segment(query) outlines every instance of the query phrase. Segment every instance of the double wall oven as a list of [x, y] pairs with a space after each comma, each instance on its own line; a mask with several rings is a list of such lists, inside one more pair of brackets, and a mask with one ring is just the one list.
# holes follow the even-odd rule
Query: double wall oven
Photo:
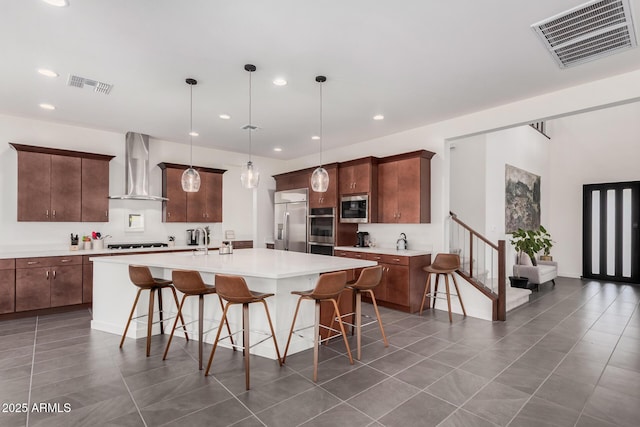
[[332, 256], [335, 243], [335, 208], [311, 208], [308, 217], [308, 253], [327, 255]]

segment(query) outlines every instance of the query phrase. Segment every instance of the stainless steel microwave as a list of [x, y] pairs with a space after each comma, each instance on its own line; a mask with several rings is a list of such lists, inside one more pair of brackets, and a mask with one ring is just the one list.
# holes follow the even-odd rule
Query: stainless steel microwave
[[345, 196], [341, 197], [340, 210], [340, 222], [345, 223], [369, 223], [369, 195], [356, 195], [354, 196]]

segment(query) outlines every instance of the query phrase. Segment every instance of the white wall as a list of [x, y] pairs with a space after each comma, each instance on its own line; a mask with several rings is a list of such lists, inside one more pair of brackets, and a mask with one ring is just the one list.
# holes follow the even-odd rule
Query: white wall
[[[247, 159], [245, 155], [194, 146], [194, 164], [200, 166], [227, 169], [223, 177], [223, 223], [209, 224], [170, 224], [162, 222], [162, 202], [119, 200], [109, 201], [110, 219], [108, 223], [17, 222], [17, 155], [7, 142], [113, 155], [117, 156], [110, 163], [110, 195], [124, 194], [124, 161], [125, 139], [123, 134], [10, 116], [0, 115], [0, 151], [0, 248], [12, 248], [25, 246], [67, 247], [70, 233], [82, 235], [95, 231], [112, 235], [112, 242], [166, 241], [168, 235], [176, 235], [178, 245], [186, 242], [185, 229], [201, 225], [211, 225], [214, 240], [223, 238], [223, 230], [235, 229], [237, 239], [256, 239], [256, 245], [262, 245], [270, 232], [273, 213], [259, 196], [274, 188], [273, 171], [281, 167], [278, 160], [258, 158], [253, 160], [261, 169], [261, 180], [256, 199], [253, 191], [243, 189], [240, 184], [240, 167]], [[150, 138], [150, 194], [161, 195], [161, 170], [157, 165], [160, 161], [189, 164], [189, 147], [181, 144]], [[140, 212], [145, 214], [145, 232], [130, 233], [125, 231], [125, 215], [131, 211]], [[260, 209], [254, 202], [262, 203]]]
[[640, 103], [634, 103], [563, 118], [549, 122], [549, 130], [552, 135], [550, 147], [551, 200], [550, 213], [550, 231], [555, 242], [552, 251], [555, 260], [559, 260], [559, 274], [563, 276], [578, 277], [582, 274], [582, 185], [587, 184], [632, 181], [640, 181], [640, 119]]
[[459, 219], [481, 234], [486, 234], [486, 215], [487, 145], [487, 135], [479, 135], [450, 142], [450, 171], [450, 210], [457, 215]]

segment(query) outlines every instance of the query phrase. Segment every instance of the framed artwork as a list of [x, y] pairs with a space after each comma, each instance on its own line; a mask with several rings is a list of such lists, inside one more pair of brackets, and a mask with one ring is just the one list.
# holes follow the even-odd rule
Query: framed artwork
[[519, 228], [527, 230], [536, 229], [540, 226], [540, 176], [534, 174], [510, 165], [506, 163], [505, 172], [505, 227], [506, 233], [512, 233]]

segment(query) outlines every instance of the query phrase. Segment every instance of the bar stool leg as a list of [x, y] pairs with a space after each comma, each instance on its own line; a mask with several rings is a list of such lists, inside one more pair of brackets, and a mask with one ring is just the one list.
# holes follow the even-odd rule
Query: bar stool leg
[[[225, 318], [225, 321], [228, 333], [229, 333], [230, 343], [231, 341], [233, 351], [236, 351], [236, 349], [234, 345], [233, 337], [231, 333], [230, 325], [229, 324], [228, 319]], [[224, 312], [224, 303], [219, 294], [218, 296], [221, 308], [222, 308]]]
[[[420, 308], [419, 315], [422, 315], [422, 313], [426, 300], [427, 295], [430, 294], [431, 280], [431, 274], [427, 272], [427, 276], [425, 290], [422, 300], [421, 306]], [[431, 305], [431, 295], [429, 298], [429, 303], [428, 307], [432, 306]]]
[[456, 291], [464, 316], [468, 315], [466, 313], [466, 312], [462, 299], [458, 286], [455, 276], [455, 273], [452, 273], [452, 277]]
[[[178, 310], [178, 313], [176, 317], [176, 323], [174, 323], [174, 330], [177, 323], [177, 319], [179, 318], [182, 322], [185, 338], [187, 342], [189, 340], [186, 328], [184, 319], [182, 315], [181, 310]], [[176, 291], [174, 287], [171, 287], [172, 292], [176, 306], [176, 309], [179, 309], [181, 307], [179, 302], [178, 299]]]
[[319, 338], [320, 320], [320, 301], [316, 299], [315, 304], [315, 311], [314, 334], [314, 364], [313, 381], [317, 382], [318, 367], [319, 351], [319, 344], [320, 336]]
[[361, 311], [362, 295], [360, 291], [354, 289], [355, 297], [355, 323], [357, 347], [357, 360], [361, 360], [361, 334], [362, 320]]
[[205, 376], [208, 376], [217, 346], [224, 322], [227, 320], [227, 313], [228, 309], [233, 303], [227, 303], [224, 308], [223, 313], [216, 335], [210, 356], [208, 361], [207, 368], [205, 372]]
[[159, 315], [160, 323], [159, 321], [161, 334], [165, 335], [164, 334], [163, 312], [163, 310], [162, 291], [162, 287], [157, 289], [158, 297]]
[[288, 350], [291, 340], [295, 325], [295, 324], [301, 301], [302, 301], [302, 297], [301, 296], [298, 300], [294, 314], [289, 334], [287, 342], [285, 349], [284, 355], [282, 359], [282, 363], [285, 363], [288, 352]]
[[273, 327], [270, 315], [266, 301], [264, 299], [261, 301], [264, 305], [266, 314], [274, 344], [276, 352], [278, 359], [279, 365], [282, 366], [283, 362], [283, 361], [281, 357], [277, 343], [275, 332]]
[[[353, 359], [352, 355], [345, 331], [340, 312], [335, 299], [331, 299], [332, 302], [335, 308], [335, 309], [339, 323], [340, 328], [344, 341], [347, 351], [350, 362], [353, 366]], [[319, 311], [318, 313], [318, 321], [319, 319]], [[319, 327], [319, 322], [318, 325]]]
[[167, 360], [166, 359], [172, 340], [173, 336], [179, 320], [181, 320], [185, 331], [185, 337], [186, 335], [186, 327], [184, 321], [182, 317], [182, 309], [187, 295], [183, 295], [182, 299], [178, 307], [178, 314], [175, 319], [165, 351], [163, 355], [163, 360]]
[[449, 318], [451, 324], [452, 321], [451, 305], [450, 290], [449, 283], [448, 274], [445, 274], [446, 293], [448, 310]]
[[373, 290], [368, 289], [369, 294], [370, 293], [372, 301], [378, 322], [381, 334], [383, 338], [384, 346], [388, 348], [388, 341], [383, 327], [376, 300]]
[[198, 348], [199, 360], [199, 370], [202, 370], [202, 365], [203, 343], [203, 331], [204, 299], [204, 295], [199, 295], [199, 315], [198, 324], [199, 344]]
[[249, 318], [249, 307], [248, 303], [243, 303], [242, 307], [243, 339], [243, 351], [245, 366], [245, 373], [246, 389], [249, 390], [250, 388], [250, 341]]
[[155, 288], [151, 288], [149, 298], [149, 309], [147, 327], [146, 353], [146, 356], [149, 357], [150, 353], [151, 338], [153, 321], [154, 299]]
[[129, 318], [126, 325], [125, 329], [120, 342], [119, 348], [122, 348], [126, 337], [127, 333], [129, 327], [139, 299], [142, 290], [143, 289], [139, 288], [136, 295], [130, 314]]
[[440, 274], [438, 273], [436, 273], [436, 277], [435, 286], [434, 292], [432, 293], [433, 297], [431, 298], [432, 300], [432, 308], [435, 309], [437, 293], [438, 293], [438, 287]]

